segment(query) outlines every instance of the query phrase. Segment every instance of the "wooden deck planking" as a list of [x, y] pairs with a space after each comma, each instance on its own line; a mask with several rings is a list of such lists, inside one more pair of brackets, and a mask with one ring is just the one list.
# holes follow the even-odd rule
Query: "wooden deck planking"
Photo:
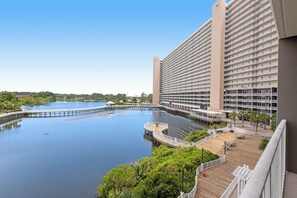
[[[219, 155], [224, 155], [224, 148], [223, 150], [224, 141], [236, 143], [236, 147], [232, 147], [232, 150], [227, 150], [227, 161], [221, 165], [215, 167], [210, 169], [206, 170], [207, 177], [203, 177], [201, 173], [199, 176], [198, 189], [196, 197], [203, 198], [215, 198], [220, 197], [234, 178], [232, 173], [237, 166], [247, 165], [253, 170], [255, 166], [262, 153], [258, 148], [259, 144], [261, 140], [261, 137], [252, 136], [248, 136], [244, 139], [236, 139], [235, 134], [229, 133], [224, 133], [211, 139], [206, 142], [199, 145], [198, 148], [202, 148], [210, 151]], [[150, 124], [145, 127], [148, 131], [152, 131], [154, 135], [160, 142], [176, 147], [181, 147], [186, 146], [182, 143], [173, 141], [166, 138], [161, 135], [163, 130], [168, 128], [160, 124], [161, 125], [156, 126], [156, 124]]]
[[205, 177], [201, 174], [199, 175], [198, 190], [196, 197], [203, 198], [215, 198], [220, 197], [234, 178], [232, 174], [233, 170], [238, 166], [247, 165], [252, 169], [254, 168], [259, 158], [262, 153], [258, 148], [261, 138], [259, 137], [247, 136], [246, 139], [236, 139], [234, 134], [228, 133], [223, 134], [219, 135], [215, 138], [208, 141], [200, 145], [199, 147], [220, 155], [224, 155], [224, 148], [223, 150], [224, 141], [232, 142], [236, 142], [237, 145], [230, 150], [227, 151], [227, 161], [221, 165], [215, 167], [210, 169], [206, 170], [207, 177]]

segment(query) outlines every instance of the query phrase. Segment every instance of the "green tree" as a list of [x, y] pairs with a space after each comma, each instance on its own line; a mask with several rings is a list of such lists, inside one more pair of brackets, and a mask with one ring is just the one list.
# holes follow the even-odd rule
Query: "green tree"
[[276, 129], [276, 119], [277, 121], [276, 117], [276, 113], [273, 113], [271, 118], [269, 119], [271, 119], [270, 122], [270, 129], [274, 132]]
[[251, 118], [249, 118], [251, 122], [256, 134], [257, 134], [258, 130], [258, 127], [261, 120], [261, 115], [257, 112], [251, 112], [250, 117]]
[[116, 168], [111, 170], [106, 176], [104, 176], [102, 180], [103, 184], [98, 186], [98, 193], [100, 197], [108, 197], [108, 196], [110, 192], [114, 193], [118, 191], [119, 192], [126, 189], [130, 189], [136, 186], [137, 182], [135, 175], [135, 171], [131, 165], [120, 165], [120, 166]]
[[147, 96], [143, 91], [140, 98], [140, 102], [143, 102], [141, 103], [146, 102], [147, 98]]
[[236, 123], [237, 113], [234, 111], [230, 113], [229, 116], [230, 119], [233, 120], [234, 124], [234, 128]]
[[136, 97], [133, 97], [132, 101], [133, 103], [137, 103], [138, 102]]
[[244, 123], [245, 119], [249, 118], [248, 117], [248, 113], [245, 111], [240, 111], [238, 114], [238, 118], [241, 119], [242, 123], [242, 127], [244, 127]]
[[153, 95], [151, 94], [150, 93], [147, 97], [149, 102], [152, 103], [152, 101]]
[[[194, 178], [196, 169], [199, 165], [201, 161], [201, 150], [195, 147], [181, 148], [171, 148], [161, 145], [153, 152], [152, 156], [140, 160], [134, 164], [122, 165], [111, 170], [107, 175], [103, 177], [102, 183], [98, 187], [98, 196], [105, 198], [117, 197], [124, 198], [132, 197], [139, 198], [137, 197], [153, 198], [157, 197], [164, 198], [176, 198], [179, 194], [181, 190], [188, 192], [193, 188], [195, 182]], [[208, 160], [212, 160], [218, 158], [218, 156], [213, 154], [208, 151], [204, 151], [204, 155]]]
[[18, 102], [17, 98], [11, 93], [7, 92], [0, 92], [0, 113], [7, 112], [19, 111], [21, 110], [21, 106]]
[[267, 120], [268, 122], [269, 116], [267, 114], [263, 113], [261, 114], [260, 115], [260, 121], [263, 125], [264, 123], [264, 128], [266, 131]]
[[15, 95], [14, 97], [11, 93], [7, 92], [1, 92], [0, 95], [0, 102], [9, 101], [16, 101]]

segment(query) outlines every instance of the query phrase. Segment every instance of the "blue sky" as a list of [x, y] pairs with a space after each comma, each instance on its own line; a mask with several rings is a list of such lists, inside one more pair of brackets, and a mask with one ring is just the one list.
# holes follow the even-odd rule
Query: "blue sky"
[[83, 93], [90, 94], [95, 92], [102, 93], [125, 93], [129, 95], [139, 95], [143, 92], [150, 93], [152, 89], [152, 59], [156, 54], [162, 58], [168, 54], [211, 17], [211, 7], [215, 0], [186, 0], [180, 1], [164, 0], [160, 1], [154, 0], [82, 0], [78, 1], [74, 0], [10, 0], [8, 1], [0, 1], [0, 23], [1, 27], [0, 36], [0, 91], [51, 91], [57, 93]]

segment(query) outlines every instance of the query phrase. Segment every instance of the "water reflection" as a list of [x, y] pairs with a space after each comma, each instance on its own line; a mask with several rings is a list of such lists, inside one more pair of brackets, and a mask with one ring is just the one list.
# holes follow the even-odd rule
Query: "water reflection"
[[150, 135], [145, 133], [143, 136], [144, 139], [151, 143], [151, 152], [152, 152], [159, 146], [156, 141], [154, 141], [153, 137]]
[[182, 139], [186, 136], [189, 132], [190, 131], [198, 129], [203, 129], [204, 127], [200, 125], [199, 125], [191, 120], [177, 115], [175, 116], [164, 111], [156, 110], [157, 111], [153, 111], [152, 114], [153, 122], [162, 122], [167, 123], [169, 128], [168, 133], [168, 135]]
[[[133, 163], [142, 158], [151, 156], [152, 151], [158, 146], [153, 142], [151, 137], [144, 135], [143, 125], [148, 122], [155, 122], [153, 121], [165, 122], [169, 124], [169, 135], [182, 138], [192, 129], [200, 128], [199, 125], [185, 118], [179, 116], [175, 116], [159, 110], [151, 111], [127, 110], [120, 110], [109, 116], [94, 116], [87, 119], [76, 119], [72, 121], [65, 120], [65, 117], [55, 118], [25, 118], [1, 125], [1, 130], [10, 130], [0, 134], [0, 197], [16, 197], [21, 198], [34, 197], [51, 198], [55, 197], [72, 198], [91, 198], [95, 197], [97, 185], [100, 184], [104, 175], [113, 168], [121, 164]], [[51, 135], [41, 135], [47, 133]], [[16, 188], [16, 186], [21, 186], [21, 188]]]
[[22, 121], [20, 118], [19, 120], [15, 120], [4, 124], [2, 125], [0, 125], [0, 132], [2, 132], [8, 130], [20, 128], [21, 126], [20, 122]]

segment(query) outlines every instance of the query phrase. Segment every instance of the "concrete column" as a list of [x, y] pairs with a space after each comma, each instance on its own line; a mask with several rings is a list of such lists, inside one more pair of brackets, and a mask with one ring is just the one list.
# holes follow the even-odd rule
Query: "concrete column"
[[279, 51], [278, 84], [278, 112], [277, 119], [278, 117], [278, 124], [282, 118], [287, 120], [287, 136], [286, 140], [287, 160], [287, 170], [291, 172], [297, 173], [297, 159], [296, 155], [297, 151], [297, 36], [279, 40]]
[[225, 34], [226, 0], [219, 0], [212, 6], [212, 24], [211, 47], [211, 72], [210, 77], [211, 75], [210, 98], [210, 110], [216, 111], [223, 110], [224, 96], [224, 68]]
[[154, 57], [153, 64], [154, 64], [153, 73], [153, 104], [156, 105], [160, 104], [160, 58], [158, 57]]

